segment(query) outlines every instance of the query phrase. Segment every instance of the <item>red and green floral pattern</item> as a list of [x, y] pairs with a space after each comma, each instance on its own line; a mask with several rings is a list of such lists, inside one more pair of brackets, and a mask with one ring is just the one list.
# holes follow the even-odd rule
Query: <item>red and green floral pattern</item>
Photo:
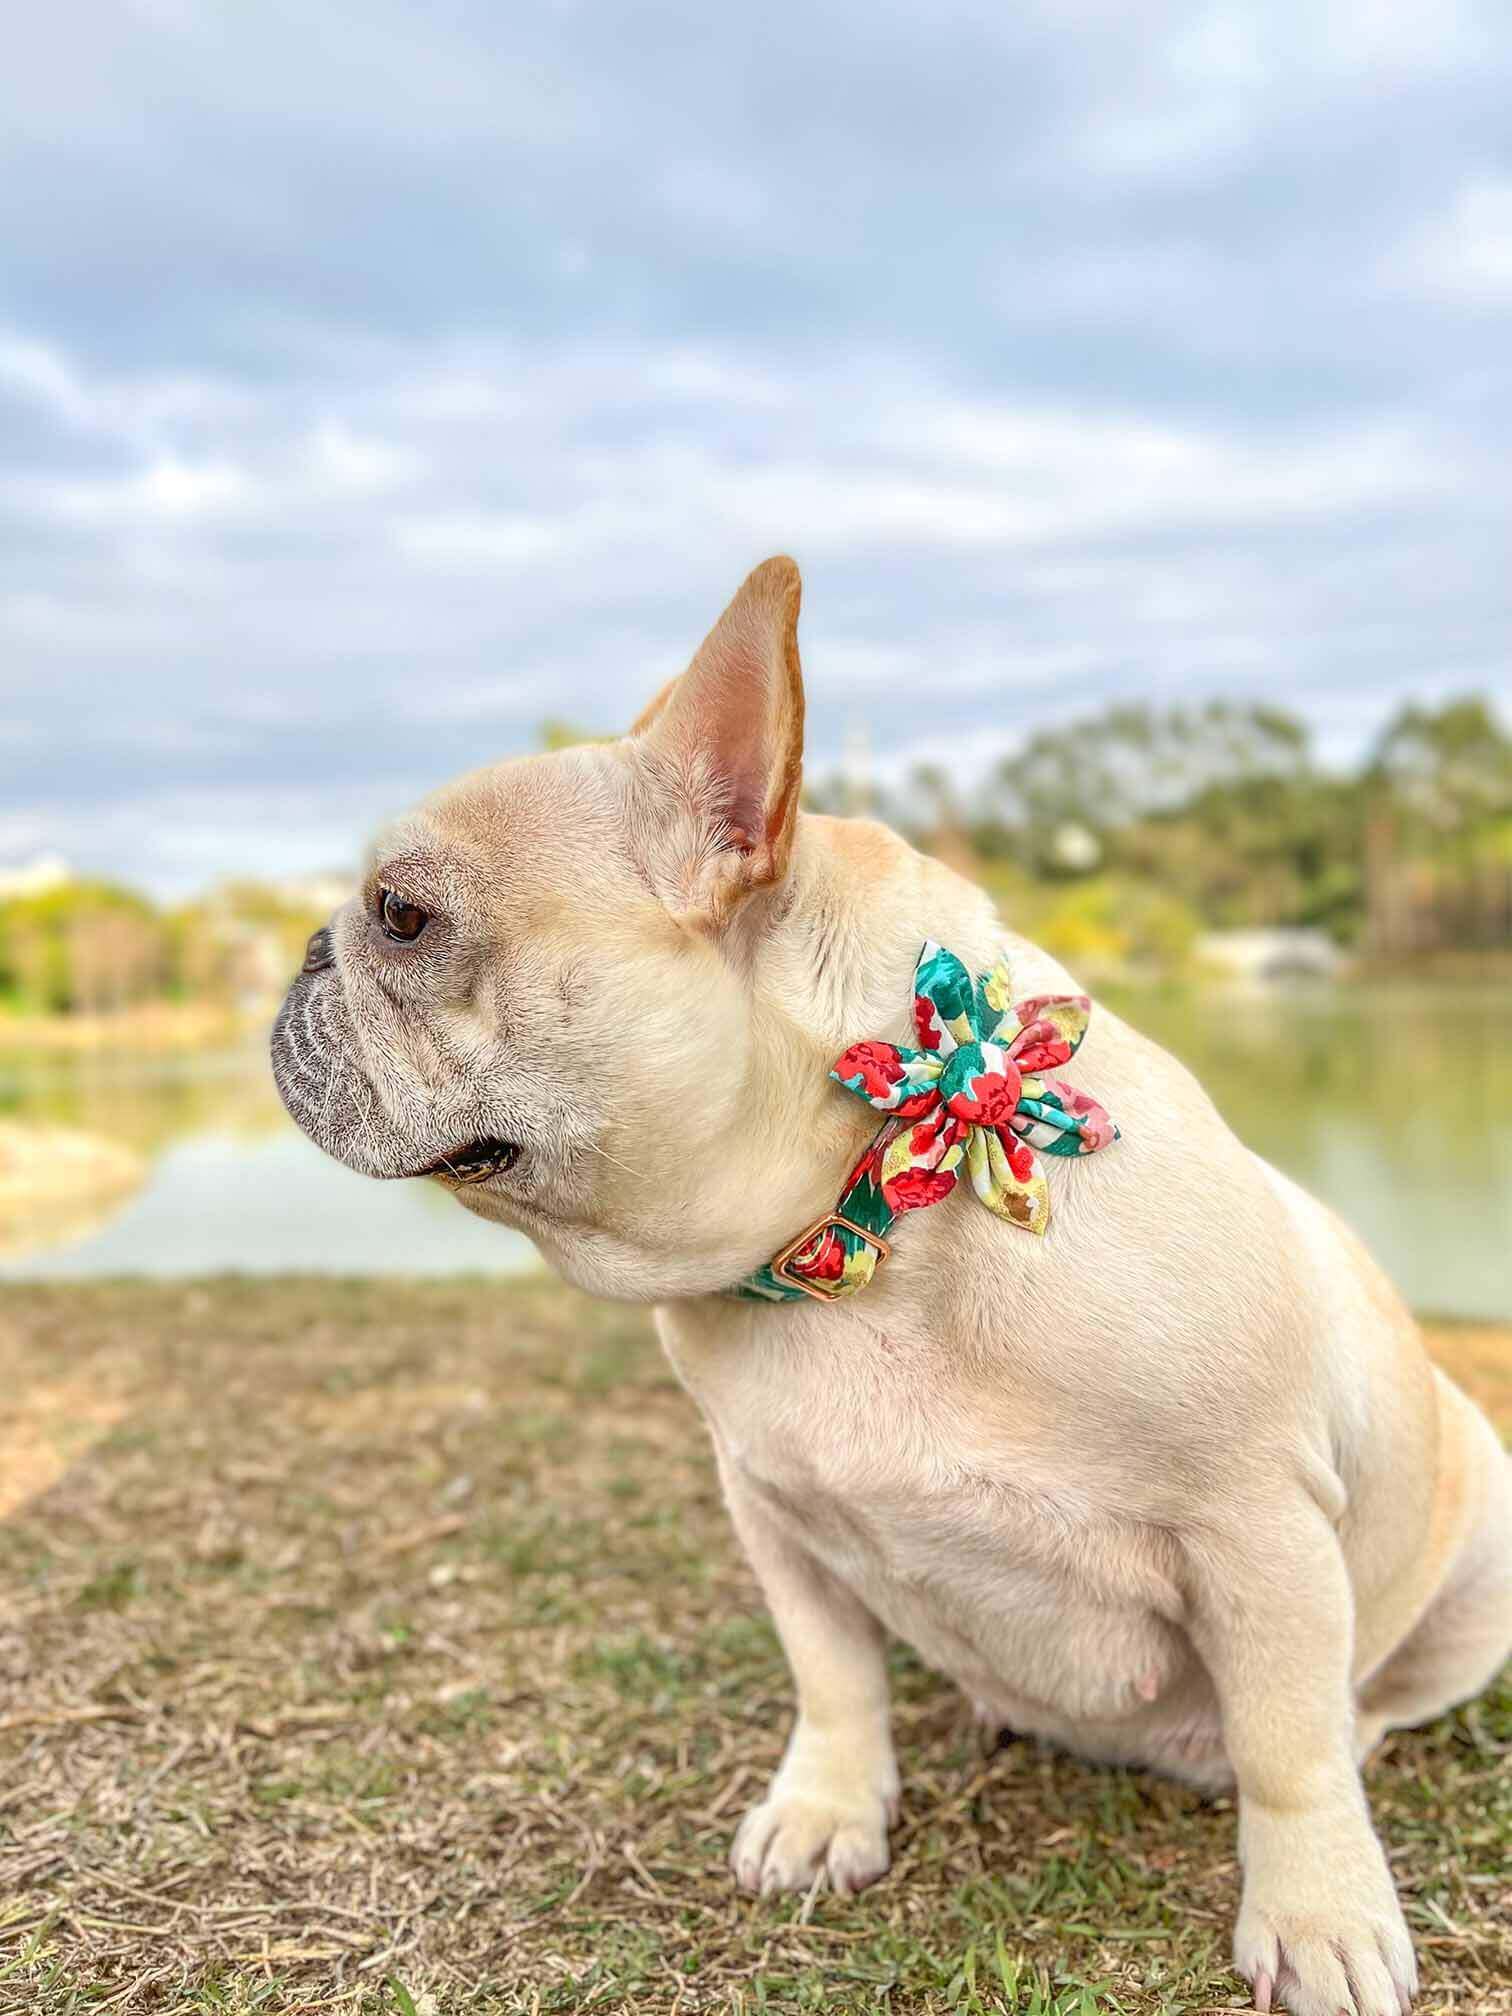
[[848, 1178], [833, 1215], [777, 1274], [770, 1264], [748, 1277], [732, 1292], [757, 1299], [790, 1300], [807, 1292], [786, 1276], [798, 1276], [830, 1300], [858, 1291], [872, 1279], [880, 1254], [866, 1234], [882, 1238], [899, 1214], [939, 1202], [953, 1190], [963, 1165], [979, 1200], [1006, 1221], [1041, 1236], [1048, 1229], [1051, 1196], [1037, 1154], [1068, 1157], [1090, 1154], [1118, 1139], [1118, 1131], [1099, 1102], [1051, 1073], [1071, 1060], [1085, 1033], [1092, 1005], [1084, 995], [1036, 996], [1013, 1002], [1009, 971], [1002, 958], [974, 983], [956, 956], [928, 940], [913, 976], [913, 1020], [921, 1048], [913, 1049], [873, 1039], [853, 1044], [835, 1063], [830, 1076], [888, 1118]]

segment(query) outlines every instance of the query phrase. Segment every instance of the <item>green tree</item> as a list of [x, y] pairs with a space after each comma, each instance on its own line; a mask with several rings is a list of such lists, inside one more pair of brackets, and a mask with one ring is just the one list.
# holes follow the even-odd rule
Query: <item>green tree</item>
[[1469, 838], [1512, 817], [1512, 740], [1484, 697], [1471, 696], [1454, 699], [1436, 710], [1409, 704], [1400, 710], [1381, 736], [1368, 767], [1368, 781], [1385, 794], [1402, 825], [1427, 842], [1439, 837]]
[[104, 881], [78, 880], [30, 897], [0, 902], [0, 991], [17, 1007], [31, 1013], [62, 1013], [120, 1005], [150, 989], [166, 958], [166, 941], [160, 918], [146, 897]]
[[1015, 836], [1027, 864], [1044, 874], [1064, 873], [1061, 836], [1067, 828], [1083, 830], [1099, 841], [1098, 857], [1111, 850], [1114, 837], [1140, 820], [1172, 816], [1205, 797], [1253, 780], [1298, 778], [1309, 766], [1306, 729], [1293, 717], [1273, 708], [1214, 702], [1197, 709], [1119, 705], [1067, 725], [1038, 731], [994, 772], [983, 809], [986, 818]]

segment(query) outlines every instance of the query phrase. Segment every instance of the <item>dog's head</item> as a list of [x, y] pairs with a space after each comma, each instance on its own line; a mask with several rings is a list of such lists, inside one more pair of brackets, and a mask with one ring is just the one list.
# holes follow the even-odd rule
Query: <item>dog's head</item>
[[753, 950], [787, 901], [800, 784], [803, 700], [796, 634], [801, 582], [793, 562], [777, 557], [752, 572], [682, 675], [661, 692], [624, 740], [496, 764], [444, 788], [389, 828], [373, 850], [360, 892], [314, 937], [273, 1032], [273, 1071], [288, 1111], [321, 1147], [354, 1170], [379, 1178], [434, 1176], [475, 1213], [526, 1230], [567, 1276], [595, 1292], [647, 1298], [717, 1289], [766, 1256], [795, 1230], [790, 1106], [785, 1116], [752, 1080], [760, 1008], [748, 982]]

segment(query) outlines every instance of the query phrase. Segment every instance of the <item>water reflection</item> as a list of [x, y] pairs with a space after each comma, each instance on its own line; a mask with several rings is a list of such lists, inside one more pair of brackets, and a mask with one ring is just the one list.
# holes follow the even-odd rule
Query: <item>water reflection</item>
[[1485, 1318], [1512, 1315], [1512, 998], [1505, 990], [1396, 987], [1297, 988], [1244, 995], [1140, 995], [1111, 1004], [1190, 1064], [1242, 1140], [1332, 1206], [1361, 1235], [1416, 1309]]
[[[1243, 1139], [1332, 1204], [1365, 1238], [1418, 1308], [1490, 1318], [1512, 1314], [1512, 997], [1502, 990], [1307, 989], [1249, 997], [1182, 994], [1108, 997], [1110, 1004], [1190, 1063]], [[510, 1272], [535, 1263], [528, 1242], [471, 1218], [430, 1184], [373, 1184], [334, 1165], [293, 1130], [277, 1100], [260, 1046], [230, 1054], [146, 1057], [0, 1055], [0, 1122], [59, 1125], [135, 1150], [148, 1170], [136, 1194], [71, 1198], [68, 1211], [18, 1212], [0, 1187], [0, 1278], [138, 1273], [185, 1275], [208, 1271], [397, 1273]]]
[[65, 1126], [82, 1138], [124, 1143], [146, 1157], [147, 1175], [135, 1195], [123, 1198], [80, 1196], [64, 1212], [45, 1202], [23, 1210], [0, 1201], [0, 1278], [62, 1279], [127, 1274], [186, 1276], [212, 1272], [382, 1274], [510, 1273], [537, 1263], [526, 1240], [470, 1216], [434, 1186], [422, 1183], [374, 1184], [329, 1160], [294, 1128], [280, 1106], [261, 1044], [237, 1052], [192, 1055], [0, 1057], [0, 1119], [26, 1127]]

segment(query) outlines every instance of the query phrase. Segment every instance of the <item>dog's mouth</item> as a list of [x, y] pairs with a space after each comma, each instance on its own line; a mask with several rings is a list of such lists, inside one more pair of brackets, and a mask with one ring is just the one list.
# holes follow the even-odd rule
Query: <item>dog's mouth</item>
[[469, 1185], [481, 1183], [508, 1170], [519, 1159], [520, 1145], [489, 1136], [477, 1138], [451, 1149], [423, 1167], [404, 1173], [413, 1177], [438, 1177]]

